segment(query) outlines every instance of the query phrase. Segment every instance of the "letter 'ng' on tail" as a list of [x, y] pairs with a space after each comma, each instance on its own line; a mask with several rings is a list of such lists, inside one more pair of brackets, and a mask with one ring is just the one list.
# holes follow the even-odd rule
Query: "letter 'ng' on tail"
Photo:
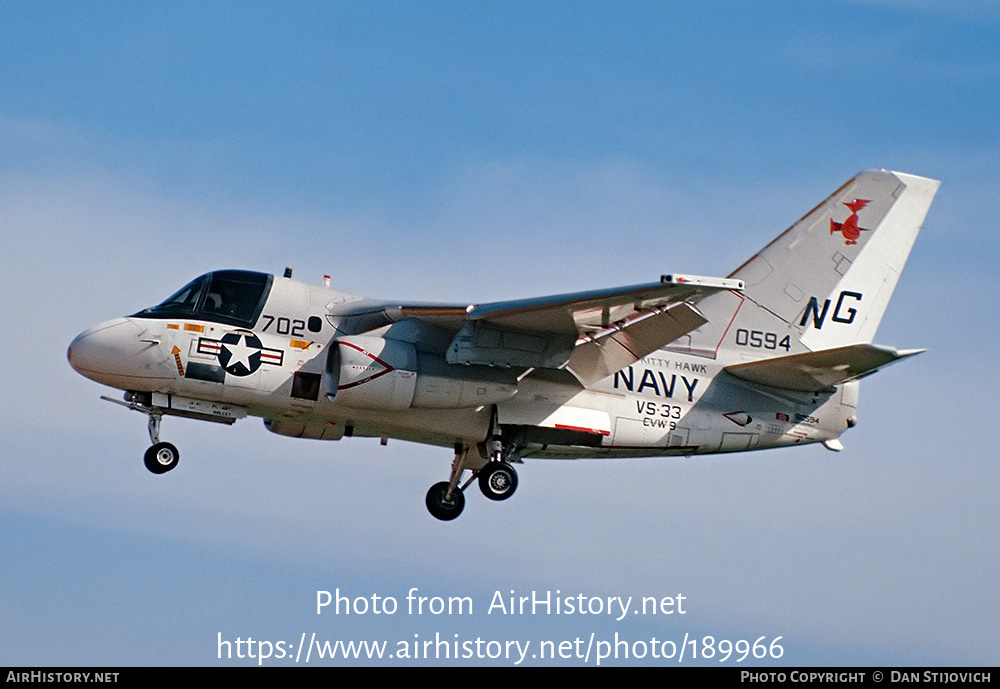
[[871, 343], [938, 186], [935, 180], [884, 170], [870, 170], [857, 175], [729, 276], [746, 282], [742, 294], [731, 292], [712, 295], [698, 305], [710, 324], [673, 344], [672, 349], [733, 362], [761, 360]]

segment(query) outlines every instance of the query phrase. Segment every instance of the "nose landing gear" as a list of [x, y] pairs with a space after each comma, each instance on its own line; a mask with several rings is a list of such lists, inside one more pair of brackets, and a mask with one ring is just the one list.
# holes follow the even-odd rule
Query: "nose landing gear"
[[146, 402], [144, 402], [139, 393], [126, 393], [125, 401], [116, 400], [102, 395], [101, 399], [120, 405], [148, 416], [148, 429], [151, 445], [144, 454], [144, 464], [149, 471], [155, 474], [162, 474], [172, 470], [177, 466], [179, 459], [179, 452], [173, 444], [159, 441], [159, 431], [163, 413]]
[[144, 454], [144, 464], [149, 471], [155, 474], [165, 473], [175, 468], [179, 460], [179, 452], [173, 444], [159, 441], [159, 431], [162, 414], [152, 411], [146, 411], [149, 417], [148, 428], [150, 439], [153, 444]]

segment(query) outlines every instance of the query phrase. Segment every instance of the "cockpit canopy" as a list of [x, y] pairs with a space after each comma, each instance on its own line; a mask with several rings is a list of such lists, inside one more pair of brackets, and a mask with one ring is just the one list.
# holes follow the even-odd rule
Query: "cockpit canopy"
[[220, 270], [203, 275], [192, 281], [159, 305], [145, 309], [132, 316], [139, 318], [179, 318], [208, 321], [252, 329], [258, 318], [270, 291], [273, 275], [241, 270]]

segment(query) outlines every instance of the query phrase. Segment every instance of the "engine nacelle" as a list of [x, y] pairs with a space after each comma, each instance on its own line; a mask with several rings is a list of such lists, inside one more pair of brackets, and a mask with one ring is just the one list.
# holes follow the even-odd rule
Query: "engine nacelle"
[[341, 404], [351, 407], [370, 409], [402, 410], [411, 407], [416, 387], [417, 371], [417, 358], [414, 346], [405, 342], [369, 336], [348, 336], [336, 341], [328, 356], [329, 389], [328, 394]]
[[517, 391], [517, 380], [510, 372], [481, 366], [463, 366], [448, 364], [442, 357], [417, 352], [413, 345], [402, 341], [364, 335], [340, 337], [329, 350], [327, 365], [328, 395], [344, 406], [365, 409], [401, 410], [411, 408], [457, 409], [497, 403], [512, 398]]
[[338, 440], [343, 437], [345, 430], [344, 425], [335, 425], [327, 423], [320, 423], [306, 424], [285, 419], [272, 419], [264, 418], [264, 424], [268, 431], [281, 435], [300, 438], [327, 440]]

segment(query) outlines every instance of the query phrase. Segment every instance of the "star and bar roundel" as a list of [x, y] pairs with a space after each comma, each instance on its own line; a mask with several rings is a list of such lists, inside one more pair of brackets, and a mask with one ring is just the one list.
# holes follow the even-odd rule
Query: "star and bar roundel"
[[217, 355], [219, 363], [227, 373], [240, 377], [248, 376], [257, 371], [263, 363], [281, 366], [283, 359], [283, 350], [266, 348], [254, 333], [247, 331], [233, 331], [222, 336], [220, 340], [201, 337], [198, 343], [198, 353]]

